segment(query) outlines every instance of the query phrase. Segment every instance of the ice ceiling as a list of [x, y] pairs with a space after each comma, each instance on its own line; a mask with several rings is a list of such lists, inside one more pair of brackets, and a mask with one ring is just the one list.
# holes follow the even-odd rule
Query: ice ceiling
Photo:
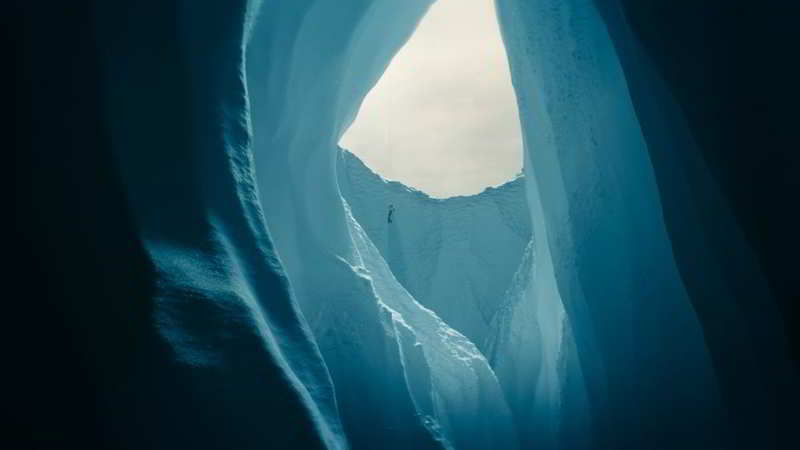
[[396, 180], [436, 197], [476, 194], [487, 187], [502, 184], [517, 175], [522, 170], [522, 146], [518, 112], [506, 56], [492, 0], [438, 0], [425, 15], [408, 41], [395, 55], [386, 70], [364, 100], [355, 121], [341, 139], [340, 145], [357, 155], [370, 167], [388, 179]]

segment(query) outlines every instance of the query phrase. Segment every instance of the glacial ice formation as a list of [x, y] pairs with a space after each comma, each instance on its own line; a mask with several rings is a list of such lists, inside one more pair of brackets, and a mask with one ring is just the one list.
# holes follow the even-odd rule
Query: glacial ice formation
[[410, 38], [393, 57], [389, 65], [361, 103], [356, 118], [338, 143], [356, 155], [377, 173], [438, 198], [478, 194], [487, 187], [502, 184], [522, 171], [522, 137], [516, 100], [493, 0], [436, 0], [421, 20]]
[[[337, 145], [365, 97], [433, 0], [396, 0], [254, 0], [214, 6], [180, 5], [172, 41], [150, 41], [145, 27], [115, 27], [119, 23], [148, 24], [148, 8], [132, 6], [123, 12], [100, 9], [103, 40], [142, 51], [108, 53], [108, 119], [131, 213], [155, 278], [149, 340], [159, 351], [145, 352], [143, 367], [173, 382], [155, 389], [141, 380], [150, 403], [166, 390], [177, 400], [161, 415], [178, 419], [160, 429], [165, 445], [187, 448], [214, 438], [242, 448], [292, 448], [619, 449], [661, 448], [720, 449], [730, 440], [712, 362], [735, 368], [737, 351], [746, 356], [742, 380], [758, 377], [757, 359], [743, 337], [732, 352], [718, 326], [701, 329], [691, 291], [727, 299], [745, 269], [723, 260], [725, 244], [741, 247], [735, 228], [722, 220], [713, 239], [690, 225], [705, 221], [700, 205], [677, 204], [688, 183], [717, 199], [707, 178], [688, 161], [671, 159], [659, 97], [648, 97], [648, 72], [636, 70], [640, 55], [624, 41], [629, 34], [615, 0], [496, 0], [520, 115], [525, 149], [524, 176], [476, 197], [435, 201], [367, 177], [348, 177], [354, 170]], [[671, 235], [700, 248], [707, 271], [673, 250]], [[716, 305], [729, 325], [746, 335], [747, 324], [735, 306]], [[682, 170], [682, 183], [661, 183], [671, 166]], [[664, 219], [684, 212], [690, 217], [669, 229]], [[731, 378], [721, 389], [729, 393], [748, 384]], [[183, 407], [199, 397], [207, 400], [206, 409]], [[169, 124], [158, 118], [188, 116], [184, 124]], [[152, 66], [170, 67], [169, 76], [154, 76]], [[394, 205], [393, 223], [388, 227], [387, 201]], [[287, 418], [264, 420], [277, 410]], [[169, 99], [157, 98], [159, 92], [176, 93]]]
[[[286, 272], [281, 268], [258, 195], [252, 157], [243, 47], [258, 3], [240, 2], [158, 6], [155, 1], [121, 5], [98, 1], [96, 8], [98, 41], [115, 43], [103, 46], [103, 105], [129, 213], [153, 283], [136, 289], [144, 292], [123, 322], [128, 334], [121, 341], [133, 340], [130, 351], [130, 376], [108, 383], [112, 432], [114, 444], [124, 447], [196, 448], [200, 447], [263, 448], [267, 442], [274, 448], [346, 448], [347, 440], [341, 430], [332, 382], [317, 346], [295, 302]], [[103, 301], [119, 309], [113, 297]]]
[[[714, 433], [705, 418], [715, 416], [719, 406], [715, 381], [703, 334], [675, 263], [648, 152], [618, 57], [602, 16], [591, 1], [543, 1], [499, 1], [497, 6], [519, 102], [526, 152], [525, 165], [534, 231], [537, 261], [553, 261], [533, 283], [554, 285], [547, 295], [560, 296], [570, 324], [592, 414], [595, 445], [604, 448], [634, 448], [654, 439], [693, 438], [698, 446], [714, 444]], [[669, 419], [670, 427], [657, 436], [657, 424]], [[576, 417], [565, 410], [564, 417]]]
[[[18, 448], [217, 449], [475, 449], [708, 450], [794, 448], [781, 440], [796, 440], [797, 374], [783, 335], [783, 322], [760, 271], [758, 256], [777, 266], [794, 256], [770, 259], [769, 252], [751, 253], [736, 216], [759, 210], [779, 221], [791, 195], [764, 200], [768, 207], [742, 208], [750, 193], [774, 193], [777, 188], [729, 193], [730, 183], [753, 180], [736, 172], [721, 190], [703, 158], [716, 150], [697, 143], [670, 91], [678, 83], [662, 80], [627, 24], [621, 0], [495, 0], [518, 105], [524, 144], [524, 175], [471, 198], [434, 200], [375, 177], [336, 146], [362, 101], [433, 0], [147, 0], [134, 2], [19, 2], [10, 11], [23, 10], [22, 57], [14, 60], [26, 82], [16, 117], [31, 127], [23, 135], [17, 180], [21, 187], [10, 240], [20, 251], [8, 258], [27, 278], [12, 279], [6, 315], [12, 326], [10, 429], [35, 444]], [[735, 164], [745, 172], [750, 151]]]
[[[393, 181], [384, 180], [349, 152], [343, 151], [337, 167], [341, 192], [353, 214], [402, 286], [418, 301], [438, 314], [449, 325], [466, 335], [487, 358], [498, 379], [512, 414], [522, 448], [557, 448], [561, 403], [567, 405], [574, 423], [586, 426], [586, 395], [567, 320], [561, 303], [534, 281], [536, 270], [530, 219], [526, 198], [524, 177], [520, 176], [500, 186], [491, 187], [476, 195], [437, 199]], [[577, 449], [586, 437], [578, 435], [570, 445]]]
[[[562, 403], [568, 408], [573, 423], [586, 427], [586, 394], [567, 319], [558, 298], [549, 297], [544, 284], [534, 283], [536, 268], [524, 177], [520, 176], [500, 186], [488, 188], [477, 195], [437, 199], [393, 181], [384, 180], [348, 151], [342, 151], [338, 166], [339, 187], [353, 214], [402, 286], [418, 301], [438, 314], [449, 325], [466, 335], [488, 359], [497, 377], [511, 411], [521, 448], [557, 448]], [[585, 434], [567, 435], [563, 439], [573, 439], [566, 448], [588, 447]]]
[[253, 127], [253, 144], [262, 203], [269, 216], [268, 225], [298, 301], [313, 332], [333, 380], [339, 412], [348, 441], [354, 448], [369, 448], [379, 441], [384, 448], [439, 446], [461, 448], [517, 448], [516, 435], [510, 414], [494, 373], [475, 345], [413, 299], [396, 279], [373, 244], [349, 212], [340, 196], [336, 176], [337, 141], [353, 117], [361, 100], [429, 5], [428, 1], [406, 1], [401, 8], [393, 1], [364, 2], [347, 9], [333, 1], [269, 5], [269, 14], [262, 12], [249, 39], [247, 74]]
[[[655, 424], [670, 415], [672, 439], [695, 432], [717, 406], [711, 366], [700, 328], [673, 260], [648, 153], [617, 56], [601, 16], [589, 0], [498, 1], [497, 5], [520, 110], [525, 148], [526, 193], [533, 239], [517, 238], [516, 256], [525, 250], [522, 267], [499, 270], [511, 281], [506, 295], [494, 297], [503, 309], [492, 321], [475, 319], [483, 306], [454, 307], [441, 292], [428, 292], [407, 269], [406, 250], [382, 241], [374, 223], [388, 213], [383, 205], [374, 220], [342, 198], [336, 143], [353, 118], [362, 99], [430, 4], [426, 1], [398, 2], [378, 0], [343, 8], [335, 1], [264, 4], [249, 38], [246, 72], [260, 197], [278, 254], [332, 377], [343, 428], [351, 447], [368, 448], [379, 440], [384, 448], [432, 445], [460, 448], [633, 448], [652, 438]], [[478, 347], [485, 345], [496, 373]], [[488, 344], [472, 342], [456, 329], [475, 339], [487, 338]], [[397, 205], [398, 223], [407, 207]]]
[[523, 177], [518, 177], [500, 186], [488, 188], [476, 195], [436, 199], [394, 181], [387, 181], [367, 167], [358, 157], [347, 151], [342, 151], [338, 166], [339, 187], [354, 216], [381, 254], [398, 280], [418, 302], [437, 313], [446, 323], [466, 336], [482, 350], [489, 333], [489, 326], [519, 265], [531, 232]]
[[585, 421], [585, 394], [563, 306], [534, 283], [535, 257], [524, 177], [520, 176], [500, 186], [488, 188], [476, 195], [437, 199], [374, 173], [357, 157], [343, 150], [337, 164], [340, 190], [355, 219], [378, 250], [396, 279], [419, 302], [431, 309], [447, 323], [470, 339], [487, 358], [499, 381], [512, 415], [523, 448], [536, 447], [555, 448], [560, 420], [560, 403], [570, 403], [573, 421]]

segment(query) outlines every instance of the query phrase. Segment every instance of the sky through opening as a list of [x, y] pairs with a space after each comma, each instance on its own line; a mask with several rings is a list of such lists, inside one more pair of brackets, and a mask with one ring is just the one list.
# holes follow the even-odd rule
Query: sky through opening
[[492, 0], [438, 0], [433, 5], [407, 43], [395, 56], [384, 74], [367, 96], [354, 122], [341, 139], [340, 145], [358, 156], [372, 169], [387, 179], [396, 180], [438, 198], [475, 194], [490, 186], [501, 185], [512, 178], [522, 170], [522, 140], [517, 107], [506, 56]]

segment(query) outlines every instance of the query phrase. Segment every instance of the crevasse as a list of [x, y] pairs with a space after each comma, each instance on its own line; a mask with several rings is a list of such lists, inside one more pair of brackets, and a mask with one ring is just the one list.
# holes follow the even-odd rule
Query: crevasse
[[[637, 448], [655, 436], [673, 440], [703, 428], [704, 417], [718, 406], [711, 365], [700, 328], [673, 259], [648, 152], [618, 57], [602, 17], [591, 0], [497, 0], [497, 7], [519, 106], [525, 147], [525, 193], [532, 237], [519, 245], [520, 260], [499, 303], [499, 312], [481, 328], [465, 326], [466, 335], [487, 337], [485, 342], [473, 342], [442, 319], [447, 309], [439, 315], [412, 296], [345, 201], [337, 172], [338, 140], [355, 115], [361, 101], [429, 6], [430, 0], [341, 2], [330, 0], [309, 0], [292, 2], [263, 1], [248, 34], [245, 70], [259, 198], [281, 263], [334, 383], [336, 408], [324, 421], [343, 424], [343, 441], [353, 448], [403, 448]], [[711, 429], [695, 442], [714, 442]], [[669, 416], [670, 424], [661, 434], [654, 430]]]

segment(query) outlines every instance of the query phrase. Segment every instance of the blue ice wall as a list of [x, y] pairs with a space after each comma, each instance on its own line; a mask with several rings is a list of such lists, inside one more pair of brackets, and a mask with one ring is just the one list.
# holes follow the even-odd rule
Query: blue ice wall
[[552, 275], [575, 337], [575, 347], [588, 394], [588, 405], [596, 448], [648, 448], [656, 441], [668, 449], [680, 442], [683, 448], [709, 448], [719, 444], [720, 402], [711, 361], [701, 327], [674, 259], [650, 156], [618, 56], [602, 16], [592, 1], [508, 1], [497, 1], [498, 10], [511, 65], [513, 82], [518, 96], [526, 150], [525, 169], [529, 182], [529, 198], [539, 246], [552, 259], [552, 273], [541, 274], [548, 280]]
[[[266, 347], [284, 371], [325, 445], [394, 448], [652, 448], [715, 448], [727, 440], [722, 404], [706, 337], [673, 247], [662, 200], [678, 211], [670, 184], [658, 183], [652, 147], [662, 145], [653, 127], [659, 116], [632, 99], [629, 77], [648, 77], [632, 70], [635, 53], [620, 44], [626, 26], [611, 3], [576, 0], [497, 1], [497, 5], [523, 125], [527, 198], [533, 236], [502, 300], [503, 310], [491, 323], [488, 343], [475, 344], [415, 298], [402, 284], [340, 194], [336, 169], [338, 139], [355, 115], [359, 104], [431, 2], [423, 0], [399, 4], [386, 0], [356, 2], [346, 8], [332, 0], [294, 2], [263, 1], [240, 8], [239, 18], [223, 23], [238, 30], [209, 44], [198, 30], [210, 28], [206, 12], [185, 11], [183, 23], [189, 67], [212, 67], [193, 76], [191, 90], [199, 104], [216, 106], [193, 112], [200, 129], [190, 181], [182, 183], [206, 192], [203, 204], [171, 221], [152, 217], [152, 210], [139, 209], [147, 247], [163, 277], [162, 335], [185, 364], [217, 360], [206, 350], [225, 348], [224, 342], [201, 343], [214, 333], [191, 321], [192, 314], [169, 302], [198, 291], [201, 298], [226, 298], [222, 291], [203, 293], [221, 273], [228, 277], [225, 286], [247, 309], [261, 337], [252, 345]], [[185, 261], [182, 247], [207, 248], [218, 267]], [[141, 176], [129, 149], [120, 154], [132, 187]], [[130, 190], [134, 202], [149, 198], [144, 185]], [[131, 124], [118, 121], [119, 135], [132, 135]], [[729, 314], [730, 323], [740, 327], [738, 314]]]
[[[34, 4], [23, 15], [23, 90], [18, 119], [32, 127], [23, 138], [21, 190], [12, 243], [22, 250], [10, 259], [24, 277], [11, 280], [25, 295], [9, 298], [11, 330], [11, 429], [41, 447], [156, 448], [466, 448], [662, 449], [798, 448], [781, 442], [780, 435], [796, 441], [796, 372], [789, 364], [780, 318], [735, 220], [700, 155], [669, 92], [632, 36], [618, 1], [498, 0], [525, 132], [527, 204], [532, 233], [488, 330], [483, 348], [420, 302], [422, 292], [405, 288], [374, 237], [338, 193], [335, 143], [367, 90], [428, 5], [427, 1], [194, 1], [80, 2], [66, 6]], [[737, 214], [786, 209], [785, 195], [764, 208], [742, 208], [741, 195], [731, 203]]]
[[[602, 16], [591, 1], [506, 1], [497, 4], [523, 124], [528, 201], [533, 229], [527, 265], [521, 265], [491, 348], [495, 371], [473, 344], [417, 303], [396, 279], [341, 197], [336, 183], [335, 144], [365, 95], [429, 3], [360, 2], [347, 9], [327, 1], [263, 5], [248, 47], [247, 73], [260, 194], [280, 256], [332, 375], [343, 423], [353, 446], [361, 447], [389, 435], [401, 447], [417, 440], [460, 448], [539, 446], [547, 448], [638, 448], [653, 440], [684, 442], [701, 448], [715, 445], [719, 402], [712, 366], [699, 323], [675, 263], [648, 150], [619, 59]], [[469, 401], [473, 388], [492, 393]], [[485, 374], [469, 382], [463, 371]], [[495, 422], [479, 420], [479, 415], [492, 416]]]
[[247, 76], [260, 195], [280, 257], [332, 376], [340, 415], [350, 444], [356, 448], [374, 448], [378, 441], [382, 448], [517, 448], [516, 434], [510, 412], [489, 363], [473, 343], [442, 321], [436, 314], [420, 305], [399, 283], [340, 195], [335, 170], [338, 140], [355, 115], [359, 104], [388, 64], [391, 57], [406, 40], [431, 2], [362, 1], [344, 9], [339, 1], [269, 2], [262, 4], [247, 52]]
[[725, 446], [776, 448], [783, 446], [779, 430], [787, 426], [786, 417], [778, 412], [794, 401], [793, 379], [797, 373], [787, 358], [787, 339], [781, 318], [758, 261], [732, 212], [729, 200], [723, 193], [704, 158], [681, 110], [662, 77], [632, 32], [621, 1], [606, 1], [597, 3], [618, 54], [649, 151], [659, 189], [665, 223], [670, 234], [674, 254], [692, 303], [700, 319], [715, 367], [727, 414], [723, 440]]
[[211, 4], [144, 2], [123, 6], [97, 4], [99, 42], [103, 44], [106, 111], [113, 148], [135, 228], [154, 274], [152, 296], [139, 299], [147, 310], [147, 325], [137, 330], [143, 349], [132, 371], [141, 375], [113, 389], [131, 396], [120, 402], [130, 419], [118, 429], [129, 430], [139, 423], [146, 424], [130, 440], [142, 439], [161, 447], [186, 448], [209, 446], [241, 448], [345, 448], [329, 373], [295, 301], [267, 230], [254, 179], [245, 81], [243, 77], [245, 36], [252, 5], [244, 1]]
[[[282, 261], [336, 383], [336, 396], [350, 441], [358, 448], [386, 438], [401, 448], [412, 444], [435, 447], [434, 441], [416, 414], [402, 374], [397, 345], [384, 344], [385, 331], [379, 319], [381, 312], [364, 280], [356, 275], [347, 261], [353, 254], [345, 211], [337, 190], [334, 171], [335, 143], [355, 110], [353, 102], [367, 93], [369, 83], [374, 83], [393, 52], [409, 34], [429, 2], [411, 2], [407, 18], [397, 17], [398, 24], [384, 29], [394, 31], [393, 37], [381, 41], [374, 39], [375, 29], [392, 11], [382, 2], [358, 2], [345, 9], [335, 1], [269, 2], [262, 3], [247, 53], [247, 73], [256, 163], [262, 204], [268, 213], [268, 225], [275, 239]], [[355, 53], [351, 46], [375, 46], [378, 51]], [[363, 39], [363, 33], [371, 28], [372, 39]], [[358, 66], [350, 63], [352, 58], [360, 58]], [[365, 70], [352, 73], [356, 66]]]
[[350, 207], [354, 216], [389, 265], [395, 277], [422, 305], [434, 311], [449, 325], [467, 337], [483, 351], [491, 333], [491, 323], [503, 302], [504, 294], [520, 264], [527, 242], [531, 239], [530, 215], [527, 208], [524, 177], [519, 176], [499, 186], [487, 188], [478, 194], [438, 199], [397, 182], [384, 179], [365, 165], [358, 157], [348, 151], [342, 151], [337, 168], [340, 191]]

